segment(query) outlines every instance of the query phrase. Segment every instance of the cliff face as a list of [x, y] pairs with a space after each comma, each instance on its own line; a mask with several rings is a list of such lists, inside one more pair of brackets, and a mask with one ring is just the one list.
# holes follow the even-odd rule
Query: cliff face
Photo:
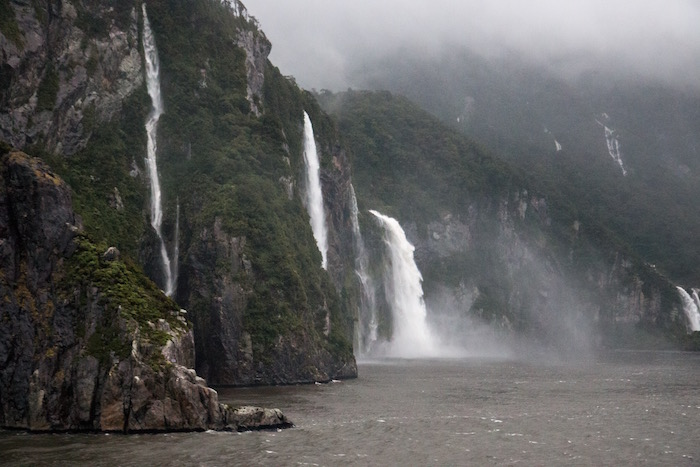
[[121, 261], [115, 249], [100, 251], [84, 237], [72, 208], [68, 187], [39, 160], [18, 152], [2, 154], [0, 185], [0, 293], [4, 304], [0, 308], [0, 390], [0, 426], [35, 430], [85, 430], [126, 431], [223, 428], [224, 424], [217, 396], [191, 368], [194, 362], [192, 332], [177, 307], [131, 266]]
[[[267, 61], [271, 45], [240, 1], [190, 0], [176, 3], [154, 0], [145, 2], [161, 64], [161, 86], [165, 109], [158, 125], [157, 160], [163, 203], [163, 234], [167, 250], [181, 265], [174, 299], [190, 312], [186, 316], [194, 325], [197, 369], [213, 384], [272, 384], [307, 382], [357, 375], [351, 348], [352, 316], [346, 297], [352, 295], [351, 251], [343, 243], [348, 221], [346, 203], [350, 170], [331, 124], [312, 99]], [[144, 270], [160, 287], [165, 287], [157, 237], [150, 225], [145, 124], [151, 102], [145, 87], [142, 43], [143, 17], [141, 2], [128, 1], [113, 5], [64, 0], [42, 4], [9, 1], [0, 39], [1, 50], [0, 137], [17, 147], [38, 152], [68, 181], [88, 235], [117, 246], [126, 258], [137, 258]], [[302, 200], [303, 193], [302, 118], [305, 109], [313, 116], [323, 160], [323, 188], [331, 225], [331, 263], [328, 273], [322, 270]]]
[[[142, 61], [138, 49], [139, 36], [137, 10], [126, 2], [116, 7], [75, 1], [25, 2], [6, 2], [6, 29], [0, 37], [0, 56], [2, 60], [0, 75], [0, 138], [17, 147], [39, 146], [48, 152], [69, 156], [74, 154], [86, 146], [96, 125], [111, 120], [120, 110], [123, 101], [143, 84]], [[94, 34], [87, 26], [87, 18], [100, 18], [99, 34]]]
[[545, 198], [519, 191], [510, 199], [501, 199], [493, 203], [472, 203], [465, 212], [446, 214], [443, 218], [429, 223], [420, 230], [413, 223], [408, 235], [416, 246], [416, 258], [425, 277], [426, 299], [429, 307], [439, 315], [447, 302], [454, 311], [491, 323], [495, 328], [530, 336], [565, 353], [577, 354], [601, 346], [640, 346], [634, 340], [634, 333], [641, 331], [670, 335], [683, 331], [682, 315], [672, 284], [632, 257], [606, 244], [590, 245], [588, 226], [576, 221], [564, 229], [565, 238], [557, 237], [546, 209]]

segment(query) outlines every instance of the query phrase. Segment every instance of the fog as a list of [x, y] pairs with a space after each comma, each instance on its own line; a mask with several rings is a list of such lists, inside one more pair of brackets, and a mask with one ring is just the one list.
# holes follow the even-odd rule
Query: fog
[[492, 56], [508, 53], [551, 67], [569, 76], [574, 72], [592, 70], [625, 73], [686, 87], [700, 88], [697, 78], [700, 72], [700, 2], [692, 0], [532, 0], [525, 2], [518, 0], [437, 0], [430, 2], [387, 0], [376, 2], [366, 0], [346, 1], [299, 0], [293, 2], [274, 0], [245, 0], [248, 12], [257, 19], [273, 46], [270, 59], [285, 75], [293, 75], [302, 87], [335, 90], [361, 86], [362, 67], [390, 53], [432, 54], [446, 47], [464, 46], [483, 55]]

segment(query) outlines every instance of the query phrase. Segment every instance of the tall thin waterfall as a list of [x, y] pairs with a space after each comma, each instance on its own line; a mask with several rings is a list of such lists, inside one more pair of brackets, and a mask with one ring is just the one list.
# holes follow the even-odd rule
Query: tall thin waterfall
[[152, 102], [152, 108], [145, 125], [147, 133], [147, 154], [146, 163], [151, 189], [151, 224], [159, 239], [162, 267], [166, 279], [165, 292], [170, 297], [174, 292], [175, 285], [171, 263], [162, 233], [162, 223], [163, 217], [161, 191], [156, 161], [157, 147], [157, 127], [159, 119], [163, 112], [163, 103], [161, 95], [159, 75], [159, 61], [155, 41], [146, 12], [146, 5], [142, 4], [143, 16], [143, 43], [146, 66], [146, 79], [148, 92]]
[[386, 295], [392, 312], [393, 322], [393, 333], [388, 352], [393, 357], [418, 357], [434, 355], [437, 350], [431, 333], [426, 322], [427, 310], [423, 299], [422, 276], [414, 260], [414, 247], [407, 239], [405, 234], [398, 221], [373, 210], [369, 212], [377, 217], [385, 232], [384, 240], [389, 254], [385, 280]]
[[312, 231], [322, 256], [322, 268], [327, 269], [327, 252], [328, 248], [327, 239], [327, 230], [320, 176], [320, 166], [312, 124], [309, 115], [304, 111], [304, 144], [303, 148], [306, 171], [306, 206], [309, 214]]
[[362, 294], [359, 313], [358, 314], [358, 329], [356, 330], [357, 350], [360, 356], [367, 354], [371, 349], [373, 344], [377, 341], [377, 334], [378, 322], [376, 314], [376, 308], [375, 289], [374, 284], [368, 270], [368, 257], [360, 230], [358, 216], [359, 215], [356, 196], [354, 189], [351, 183], [350, 188], [350, 194], [351, 220], [353, 232], [355, 255], [355, 272], [359, 280]]
[[697, 289], [692, 289], [693, 297], [689, 294], [681, 287], [677, 287], [683, 304], [683, 309], [689, 324], [689, 328], [690, 332], [700, 331], [700, 300]]

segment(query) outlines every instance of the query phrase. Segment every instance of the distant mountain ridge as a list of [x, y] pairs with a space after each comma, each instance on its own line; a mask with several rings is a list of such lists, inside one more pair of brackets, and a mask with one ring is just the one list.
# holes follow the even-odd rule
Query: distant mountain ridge
[[[357, 80], [372, 89], [385, 89], [407, 96], [457, 130], [485, 144], [508, 163], [557, 190], [578, 210], [597, 219], [639, 255], [685, 285], [700, 284], [700, 248], [694, 239], [700, 228], [700, 206], [693, 201], [700, 196], [700, 97], [697, 90], [676, 88], [637, 78], [606, 74], [604, 64], [598, 64], [601, 71], [585, 73], [576, 78], [567, 79], [541, 65], [531, 64], [514, 55], [487, 59], [465, 49], [445, 48], [442, 54], [430, 58], [407, 53], [382, 58], [382, 66], [364, 66]], [[615, 158], [608, 144], [614, 146]]]
[[[441, 123], [404, 97], [384, 92], [352, 91], [338, 94], [323, 92], [317, 96], [325, 109], [338, 119], [340, 129], [350, 149], [360, 213], [375, 208], [398, 219], [416, 248], [415, 257], [423, 274], [427, 305], [437, 323], [458, 316], [521, 335], [527, 335], [564, 353], [584, 353], [600, 346], [657, 345], [664, 337], [682, 340], [687, 328], [682, 306], [674, 284], [613, 235], [599, 220], [580, 211], [549, 185], [499, 159], [494, 153]], [[381, 244], [371, 220], [364, 217], [365, 242], [375, 258], [374, 271], [380, 270]], [[380, 308], [384, 296], [380, 287], [378, 293]], [[386, 334], [391, 330], [379, 327]]]

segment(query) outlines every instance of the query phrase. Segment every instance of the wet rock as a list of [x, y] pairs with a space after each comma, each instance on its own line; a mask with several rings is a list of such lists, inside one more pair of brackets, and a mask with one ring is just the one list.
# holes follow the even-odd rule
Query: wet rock
[[[22, 428], [37, 431], [69, 430], [114, 431], [123, 432], [224, 429], [226, 409], [218, 403], [218, 396], [194, 370], [194, 345], [192, 332], [181, 310], [146, 279], [120, 262], [118, 250], [113, 247], [102, 254], [83, 237], [72, 209], [69, 189], [43, 162], [15, 150], [0, 155], [0, 298], [0, 400], [0, 427]], [[231, 417], [231, 422], [246, 426], [288, 423], [281, 414], [264, 411], [259, 415]], [[154, 307], [148, 312], [162, 315], [153, 322], [138, 317], [142, 307]], [[136, 293], [136, 306], [122, 294]], [[106, 283], [95, 271], [111, 277]]]
[[110, 247], [103, 253], [102, 257], [103, 260], [109, 262], [117, 260], [120, 258], [120, 251], [115, 247]]
[[224, 404], [222, 405], [223, 419], [225, 429], [233, 431], [243, 431], [267, 429], [289, 428], [293, 427], [293, 423], [278, 409], [272, 409], [250, 406], [245, 406], [236, 408], [232, 408]]

